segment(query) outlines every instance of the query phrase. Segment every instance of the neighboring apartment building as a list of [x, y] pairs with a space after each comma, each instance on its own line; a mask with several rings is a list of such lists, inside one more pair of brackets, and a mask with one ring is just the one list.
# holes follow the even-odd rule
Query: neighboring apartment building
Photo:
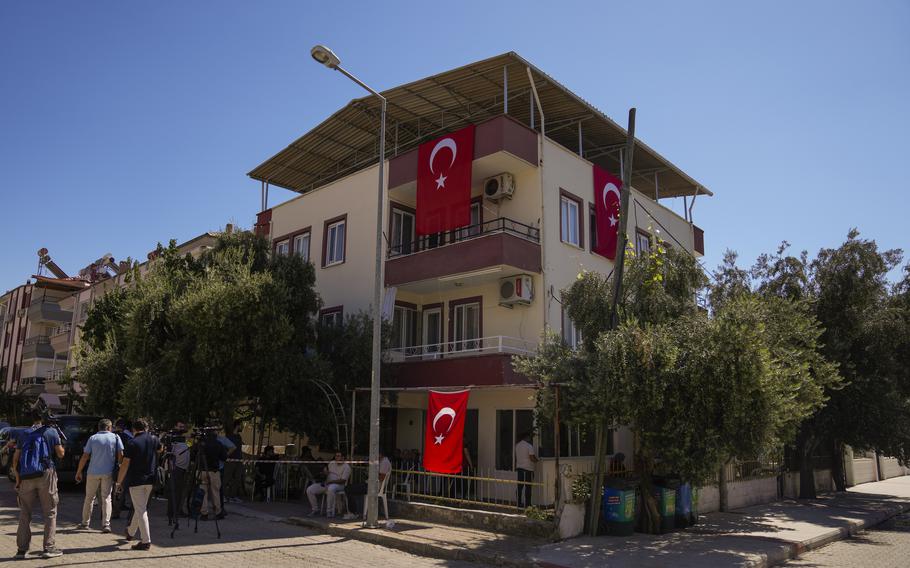
[[[106, 255], [81, 270], [78, 276], [69, 277], [47, 258], [45, 264], [54, 276], [34, 275], [33, 280], [5, 293], [0, 300], [0, 388], [25, 395], [30, 398], [43, 398], [54, 410], [69, 410], [72, 396], [85, 394], [78, 380], [77, 356], [81, 326], [85, 320], [92, 303], [114, 288], [125, 286], [128, 272], [126, 262], [116, 264], [110, 255]], [[181, 253], [197, 256], [214, 245], [220, 233], [207, 232], [177, 246]], [[144, 275], [153, 261], [154, 253], [148, 253], [149, 260], [139, 265], [139, 273]], [[68, 374], [77, 379], [69, 384], [60, 381]], [[225, 230], [231, 232], [234, 228], [229, 224]]]
[[[515, 54], [509, 53], [383, 92], [389, 103], [384, 276], [386, 313], [392, 321], [394, 347], [385, 354], [394, 363], [392, 374], [383, 377], [383, 388], [397, 393], [382, 402], [383, 447], [423, 450], [427, 389], [471, 388], [464, 440], [477, 465], [501, 478], [514, 479], [514, 447], [519, 435], [534, 426], [534, 385], [511, 368], [512, 356], [533, 352], [545, 328], [557, 331], [573, 346], [581, 339], [560, 304], [560, 291], [570, 286], [582, 269], [610, 273], [614, 263], [593, 251], [595, 213], [592, 163], [618, 176], [625, 131], [602, 113]], [[378, 165], [376, 100], [366, 97], [352, 102], [248, 174], [263, 183], [263, 210], [258, 214], [256, 230], [270, 239], [276, 254], [300, 254], [316, 266], [316, 286], [325, 304], [318, 316], [327, 324], [369, 307], [373, 295]], [[712, 193], [638, 140], [634, 153], [633, 188], [627, 236], [639, 251], [648, 248], [652, 234], [699, 257], [703, 252], [703, 232], [690, 221], [695, 197]], [[424, 237], [415, 235], [415, 199], [419, 144], [474, 123], [471, 224], [462, 228]], [[577, 461], [581, 470], [588, 466], [594, 442], [585, 433], [563, 427], [560, 446], [561, 460]], [[540, 428], [536, 441], [543, 462], [538, 466], [552, 478], [554, 446], [552, 429]], [[266, 208], [268, 185], [277, 185], [303, 194], [270, 209]], [[515, 184], [511, 198], [490, 199], [489, 179]], [[632, 456], [630, 436], [615, 432], [612, 447]], [[529, 78], [533, 74], [546, 120], [544, 137]], [[683, 197], [683, 216], [658, 203], [661, 199]]]

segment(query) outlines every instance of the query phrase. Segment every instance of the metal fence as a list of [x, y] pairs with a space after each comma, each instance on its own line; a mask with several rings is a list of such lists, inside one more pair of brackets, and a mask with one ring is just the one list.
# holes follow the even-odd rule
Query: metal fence
[[[530, 491], [530, 505], [540, 508], [552, 508], [554, 504], [547, 490], [549, 481], [545, 474], [531, 481], [518, 481], [513, 478], [503, 478], [510, 473], [473, 469], [470, 474], [443, 474], [425, 471], [418, 464], [399, 462], [393, 469], [385, 492], [390, 499], [454, 505], [470, 505], [474, 508], [485, 508], [516, 511], [524, 508], [517, 505], [518, 491]], [[245, 493], [252, 500], [292, 500], [305, 498], [306, 487], [317, 480], [318, 474], [327, 462], [318, 462], [242, 460]], [[363, 462], [355, 462], [349, 484], [366, 483], [369, 469]]]
[[[724, 465], [727, 483], [772, 477], [779, 475], [782, 471], [783, 463], [782, 457], [778, 456], [763, 456], [753, 459], [735, 459]], [[719, 483], [719, 473], [715, 479], [715, 483]]]

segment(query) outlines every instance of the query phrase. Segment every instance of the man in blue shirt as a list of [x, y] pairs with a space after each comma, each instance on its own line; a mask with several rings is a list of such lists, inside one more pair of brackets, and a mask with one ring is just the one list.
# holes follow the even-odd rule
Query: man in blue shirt
[[111, 511], [111, 500], [113, 481], [113, 471], [122, 458], [123, 446], [120, 437], [111, 432], [112, 424], [109, 419], [103, 419], [99, 422], [98, 433], [90, 437], [85, 446], [84, 451], [77, 468], [75, 479], [77, 483], [81, 483], [83, 479], [83, 471], [88, 462], [88, 467], [86, 479], [86, 493], [83, 506], [82, 521], [75, 527], [79, 529], [88, 529], [90, 522], [96, 494], [100, 491], [102, 515], [102, 533], [111, 533], [110, 525]]
[[[33, 427], [18, 432], [16, 450], [13, 458], [12, 467], [20, 508], [20, 512], [17, 536], [17, 550], [16, 559], [25, 559], [28, 552], [31, 540], [30, 522], [36, 502], [40, 502], [44, 521], [44, 558], [60, 557], [63, 553], [55, 545], [57, 503], [58, 505], [57, 476], [53, 456], [60, 460], [65, 454], [58, 432], [53, 428], [43, 426], [41, 414], [33, 412]], [[23, 478], [19, 473], [29, 467], [29, 463], [20, 463], [23, 453], [31, 455], [36, 445], [33, 434], [41, 436], [46, 447], [47, 459], [41, 461], [42, 472]]]
[[123, 461], [119, 472], [116, 486], [118, 492], [123, 492], [124, 480], [128, 486], [134, 509], [132, 519], [126, 531], [125, 535], [127, 542], [133, 539], [138, 528], [142, 540], [131, 547], [135, 550], [149, 550], [151, 545], [147, 507], [157, 473], [158, 457], [161, 447], [158, 438], [147, 432], [147, 422], [141, 418], [133, 421], [133, 430], [135, 437], [126, 444]]

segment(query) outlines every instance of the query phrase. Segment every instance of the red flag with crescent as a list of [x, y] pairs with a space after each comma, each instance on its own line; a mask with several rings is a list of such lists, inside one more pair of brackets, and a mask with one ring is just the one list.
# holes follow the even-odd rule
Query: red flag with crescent
[[462, 472], [463, 444], [463, 437], [469, 390], [453, 392], [429, 391], [423, 463], [425, 470], [433, 472], [453, 474]]
[[474, 125], [470, 125], [455, 132], [421, 144], [418, 150], [418, 165], [416, 195], [416, 233], [420, 236], [446, 231], [470, 225], [471, 188], [472, 166], [474, 150]]
[[593, 251], [611, 260], [615, 260], [619, 225], [620, 203], [620, 192], [622, 185], [622, 181], [608, 172], [594, 165], [593, 170], [596, 226], [596, 246], [593, 247]]

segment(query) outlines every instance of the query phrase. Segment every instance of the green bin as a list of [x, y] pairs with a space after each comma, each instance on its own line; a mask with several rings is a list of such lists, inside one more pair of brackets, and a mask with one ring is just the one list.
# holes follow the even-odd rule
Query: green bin
[[663, 533], [669, 532], [675, 529], [676, 503], [676, 489], [658, 486], [654, 490], [654, 496], [658, 502], [658, 507], [661, 520], [660, 527], [660, 532]]

